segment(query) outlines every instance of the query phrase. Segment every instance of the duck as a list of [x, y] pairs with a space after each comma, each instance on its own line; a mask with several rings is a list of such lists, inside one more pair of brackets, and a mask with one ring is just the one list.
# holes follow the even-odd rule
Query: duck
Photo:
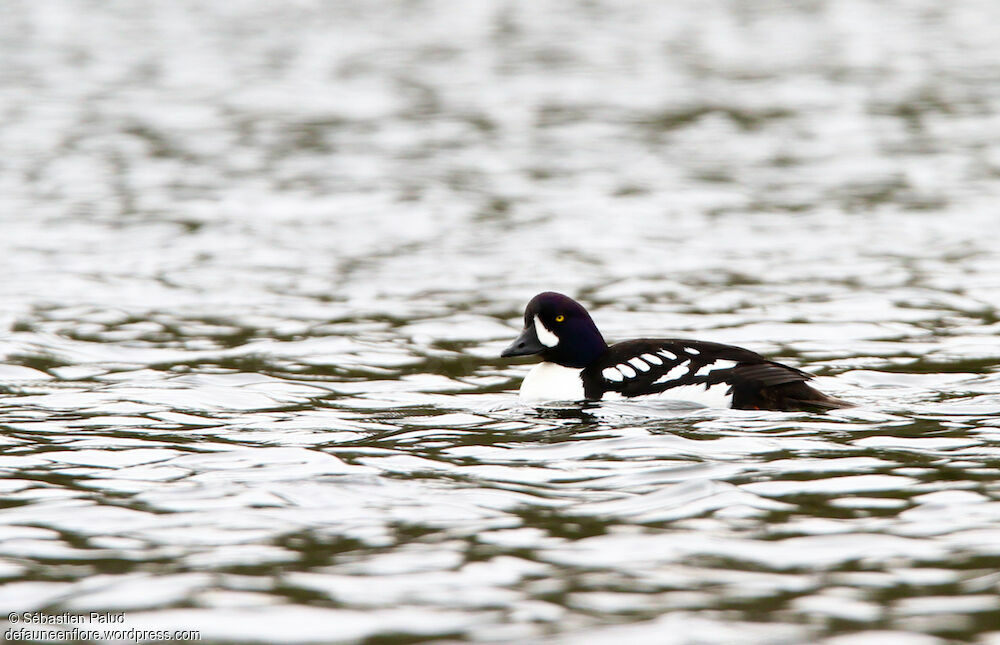
[[770, 360], [746, 348], [714, 342], [671, 338], [639, 338], [608, 345], [586, 308], [571, 298], [558, 292], [543, 292], [532, 298], [525, 307], [523, 331], [500, 355], [504, 358], [537, 355], [542, 359], [523, 380], [518, 394], [525, 402], [588, 401], [617, 398], [631, 399], [657, 397], [704, 406], [751, 410], [819, 412], [852, 406], [848, 402], [822, 393], [808, 383], [814, 376], [806, 371]]

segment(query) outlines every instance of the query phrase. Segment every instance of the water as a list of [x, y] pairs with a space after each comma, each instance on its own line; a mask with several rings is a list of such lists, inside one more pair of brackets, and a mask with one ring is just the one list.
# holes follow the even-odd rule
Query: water
[[[195, 630], [212, 642], [826, 643], [830, 645], [1000, 643], [1000, 387], [998, 210], [1000, 166], [1000, 5], [987, 2], [463, 2], [125, 3], [14, 0], [0, 8], [0, 329], [0, 491], [0, 609], [22, 612], [124, 611], [130, 628]], [[528, 366], [496, 357], [517, 332], [524, 303], [541, 290], [562, 290], [585, 301], [608, 339], [664, 334], [736, 343], [817, 373], [819, 388], [859, 406], [823, 415], [664, 408], [623, 403], [534, 410], [513, 395]]]

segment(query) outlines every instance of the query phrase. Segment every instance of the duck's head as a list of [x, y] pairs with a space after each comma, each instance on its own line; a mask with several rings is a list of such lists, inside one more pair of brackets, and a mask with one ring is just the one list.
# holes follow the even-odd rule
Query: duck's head
[[547, 361], [568, 367], [586, 367], [606, 350], [607, 345], [589, 314], [582, 305], [565, 295], [553, 292], [545, 292], [537, 295], [528, 303], [524, 316], [524, 328], [516, 340], [502, 352], [501, 357], [508, 357], [537, 354]]

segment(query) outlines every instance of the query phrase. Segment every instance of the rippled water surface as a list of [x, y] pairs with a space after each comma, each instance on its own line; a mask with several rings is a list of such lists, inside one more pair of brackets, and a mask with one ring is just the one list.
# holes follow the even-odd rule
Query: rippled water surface
[[[6, 612], [125, 611], [133, 627], [198, 630], [215, 642], [440, 642], [909, 645], [1000, 642], [1000, 318], [1000, 4], [985, 1], [639, 2], [254, 2], [12, 0], [0, 6], [0, 500], [0, 607]], [[519, 404], [514, 393], [529, 366], [496, 358], [517, 331], [525, 301], [550, 288], [580, 297], [609, 338], [684, 336], [738, 344], [819, 374], [818, 386], [859, 406], [825, 415], [686, 409], [623, 403], [535, 409]]]

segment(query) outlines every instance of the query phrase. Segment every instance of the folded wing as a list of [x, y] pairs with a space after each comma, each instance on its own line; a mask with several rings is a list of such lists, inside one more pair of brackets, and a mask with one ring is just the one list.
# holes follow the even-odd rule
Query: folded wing
[[[733, 408], [779, 410], [842, 407], [842, 402], [822, 394], [805, 383], [814, 376], [807, 372], [769, 360], [747, 349], [716, 343], [678, 339], [639, 339], [612, 345], [600, 361], [586, 369], [592, 374], [584, 380], [593, 384], [591, 388], [617, 392], [627, 397], [661, 393], [676, 387], [698, 385], [707, 387], [724, 383], [730, 385], [728, 393], [733, 395]], [[588, 398], [600, 398], [601, 392], [587, 392]]]

